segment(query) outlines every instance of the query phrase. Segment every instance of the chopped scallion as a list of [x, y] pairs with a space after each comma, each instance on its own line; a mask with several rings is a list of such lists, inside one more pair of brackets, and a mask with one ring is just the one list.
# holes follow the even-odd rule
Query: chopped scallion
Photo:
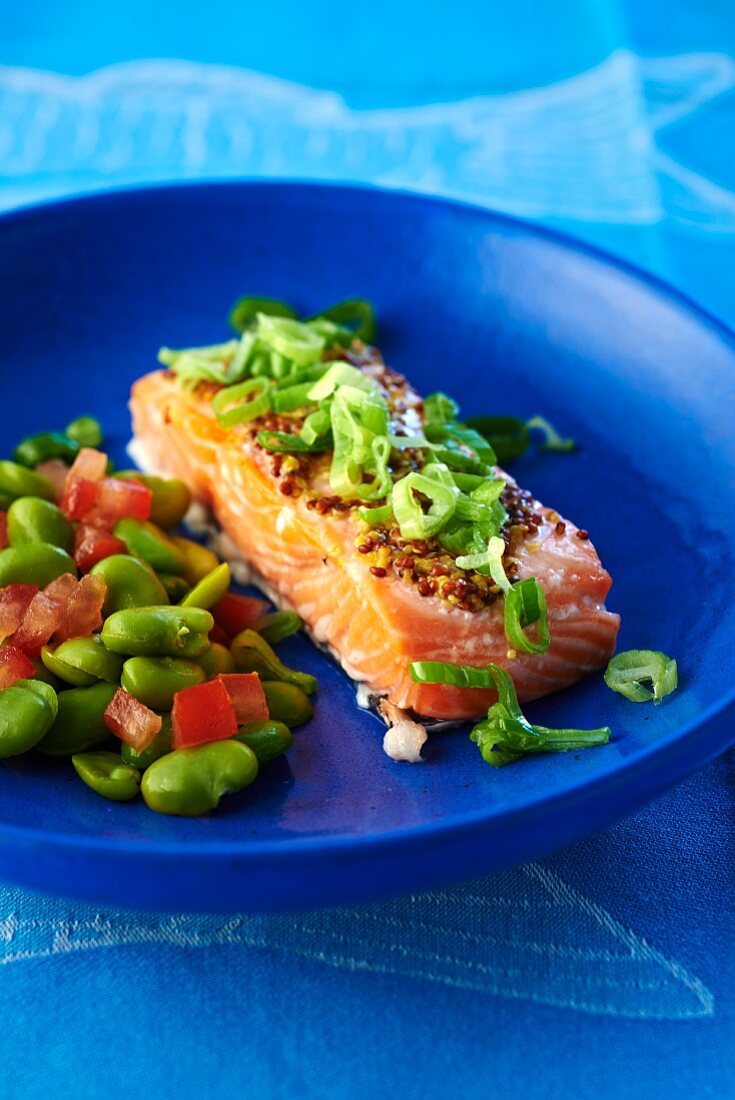
[[227, 387], [219, 391], [212, 400], [212, 408], [221, 426], [227, 428], [254, 419], [267, 413], [271, 407], [268, 379], [263, 378], [252, 378], [236, 385]]
[[678, 669], [676, 660], [659, 651], [643, 650], [630, 650], [616, 654], [610, 661], [604, 675], [605, 682], [609, 688], [621, 694], [630, 701], [643, 702], [653, 700], [656, 704], [678, 687]]

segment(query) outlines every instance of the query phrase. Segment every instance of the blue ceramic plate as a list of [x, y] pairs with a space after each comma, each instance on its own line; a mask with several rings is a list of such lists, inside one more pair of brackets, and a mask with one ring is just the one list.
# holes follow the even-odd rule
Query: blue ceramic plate
[[105, 422], [115, 459], [122, 461], [129, 431], [126, 402], [131, 381], [152, 367], [159, 344], [189, 345], [226, 339], [226, 309], [243, 292], [285, 297], [306, 312], [350, 295], [369, 297], [377, 306], [383, 352], [425, 392], [444, 387], [461, 399], [463, 413], [544, 414], [583, 444], [574, 456], [537, 456], [517, 463], [513, 473], [540, 498], [588, 529], [615, 582], [609, 604], [623, 616], [620, 646], [658, 648], [680, 659], [681, 689], [661, 706], [633, 705], [607, 690], [600, 676], [527, 709], [530, 717], [551, 726], [613, 726], [610, 745], [576, 755], [530, 759], [499, 771], [485, 765], [463, 730], [433, 736], [423, 766], [396, 765], [381, 753], [382, 726], [355, 706], [351, 682], [305, 640], [286, 643], [286, 659], [317, 674], [321, 685], [316, 718], [296, 736], [294, 751], [218, 812], [195, 821], [151, 814], [141, 802], [119, 806], [96, 797], [67, 766], [30, 756], [0, 766], [0, 876], [30, 887], [111, 904], [190, 910], [269, 910], [353, 902], [447, 884], [538, 855], [632, 810], [734, 742], [732, 650], [735, 637], [735, 431], [735, 342], [718, 323], [659, 284], [574, 243], [480, 209], [377, 191], [328, 186], [206, 184], [115, 193], [39, 207], [0, 218], [0, 281], [3, 453], [24, 433], [62, 426], [76, 414], [90, 412]]

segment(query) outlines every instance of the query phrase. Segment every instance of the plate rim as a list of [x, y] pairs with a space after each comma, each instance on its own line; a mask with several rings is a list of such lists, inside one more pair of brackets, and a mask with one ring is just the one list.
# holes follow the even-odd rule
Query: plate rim
[[[726, 732], [735, 712], [735, 682], [729, 692], [678, 728], [663, 744], [653, 742], [618, 764], [614, 771], [577, 781], [552, 795], [542, 792], [509, 809], [490, 803], [486, 808], [441, 819], [371, 833], [343, 836], [293, 836], [275, 843], [261, 839], [190, 841], [183, 842], [87, 835], [0, 822], [0, 843], [16, 847], [41, 845], [61, 855], [69, 851], [92, 858], [103, 853], [107, 863], [132, 856], [148, 865], [175, 861], [198, 866], [221, 857], [240, 868], [306, 858], [310, 862], [349, 852], [362, 857], [472, 833], [473, 837], [496, 832], [499, 821], [511, 831], [547, 816], [557, 817], [571, 807], [581, 808], [617, 788], [624, 788], [629, 798], [623, 807], [623, 815], [700, 768], [735, 743], [735, 724]], [[277, 195], [296, 191], [349, 193], [356, 196], [376, 197], [443, 209], [465, 211], [511, 227], [532, 238], [541, 238], [630, 277], [722, 339], [735, 360], [735, 329], [692, 296], [636, 264], [563, 231], [472, 202], [413, 191], [352, 182], [303, 179], [216, 178], [203, 180], [176, 180], [102, 188], [54, 198], [46, 198], [0, 212], [0, 235], [13, 225], [78, 207], [103, 206], [130, 199], [144, 201], [150, 195], [184, 191], [209, 195], [226, 191]], [[601, 828], [620, 817], [612, 804], [606, 812], [596, 815], [594, 828]], [[664, 761], [670, 766], [664, 784], [646, 783]], [[582, 815], [572, 831], [576, 839], [590, 830]], [[693, 746], [687, 745], [697, 732], [704, 734]]]

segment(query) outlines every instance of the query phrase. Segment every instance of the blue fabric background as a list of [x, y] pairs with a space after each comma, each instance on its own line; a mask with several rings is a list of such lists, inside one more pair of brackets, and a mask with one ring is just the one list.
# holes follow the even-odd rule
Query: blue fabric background
[[[729, 754], [634, 817], [545, 861], [451, 891], [360, 909], [286, 917], [178, 917], [104, 912], [0, 888], [0, 1095], [11, 1097], [179, 1096], [368, 1097], [393, 1092], [425, 1097], [725, 1097], [735, 1094], [733, 754]], [[513, 6], [469, 0], [447, 5], [343, 7], [318, 0], [242, 6], [236, 15], [225, 2], [94, 5], [87, 0], [40, 1], [0, 10], [0, 206], [8, 207], [41, 197], [141, 180], [230, 175], [310, 176], [361, 179], [465, 197], [565, 228], [655, 270], [735, 324], [735, 21], [729, 3], [522, 0]]]

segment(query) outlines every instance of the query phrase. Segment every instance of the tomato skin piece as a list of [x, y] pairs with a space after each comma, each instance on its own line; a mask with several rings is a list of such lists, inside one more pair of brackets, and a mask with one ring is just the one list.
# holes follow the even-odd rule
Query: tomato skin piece
[[67, 604], [78, 585], [77, 579], [67, 572], [55, 579], [42, 591], [36, 592], [29, 604], [18, 629], [13, 636], [13, 644], [24, 651], [28, 656], [38, 657], [43, 646], [47, 644], [60, 626], [63, 620]]
[[253, 722], [267, 721], [269, 717], [268, 707], [262, 683], [257, 673], [221, 673], [215, 678], [222, 682], [232, 702], [238, 726]]
[[86, 573], [98, 562], [109, 556], [128, 553], [126, 545], [109, 531], [97, 526], [84, 523], [77, 529], [75, 537], [75, 544], [73, 556], [76, 564], [81, 573]]
[[162, 728], [162, 717], [120, 687], [105, 710], [104, 721], [110, 732], [140, 753], [149, 747]]
[[30, 584], [12, 584], [0, 589], [0, 644], [17, 631], [33, 598], [40, 590], [38, 585]]
[[226, 689], [221, 680], [215, 679], [182, 690], [176, 693], [171, 714], [172, 722], [172, 743], [174, 750], [226, 739], [235, 735], [238, 729], [234, 706]]
[[81, 579], [67, 601], [61, 621], [56, 631], [56, 640], [60, 642], [75, 637], [83, 637], [91, 634], [102, 626], [102, 609], [107, 593], [107, 585], [102, 577], [87, 575]]
[[3, 511], [0, 511], [0, 549], [5, 549], [9, 546], [8, 539], [8, 529], [7, 512]]
[[0, 648], [0, 690], [9, 687], [19, 679], [33, 679], [36, 674], [36, 669], [29, 657], [15, 646], [10, 645]]
[[96, 508], [105, 516], [115, 521], [121, 518], [149, 519], [153, 494], [152, 490], [141, 483], [130, 479], [103, 478], [98, 484], [98, 494]]
[[264, 599], [227, 592], [211, 610], [217, 624], [225, 633], [230, 640], [243, 630], [253, 628], [254, 624], [268, 611], [269, 605]]

